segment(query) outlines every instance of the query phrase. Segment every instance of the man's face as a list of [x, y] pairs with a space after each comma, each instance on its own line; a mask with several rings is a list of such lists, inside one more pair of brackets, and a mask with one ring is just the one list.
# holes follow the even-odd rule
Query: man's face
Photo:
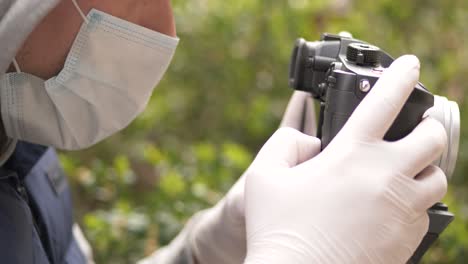
[[[44, 79], [48, 79], [58, 74], [63, 67], [66, 58], [83, 21], [71, 0], [62, 0], [55, 9], [50, 12], [28, 37], [24, 44], [19, 51], [16, 58], [23, 72], [29, 73]], [[170, 0], [78, 0], [78, 4], [85, 15], [93, 8], [94, 8], [120, 18], [170, 36], [176, 36], [175, 24]]]

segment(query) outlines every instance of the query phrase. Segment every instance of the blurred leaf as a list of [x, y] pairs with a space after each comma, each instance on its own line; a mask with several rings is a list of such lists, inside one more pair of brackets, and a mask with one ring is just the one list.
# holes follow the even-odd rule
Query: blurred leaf
[[167, 174], [162, 177], [160, 181], [160, 189], [171, 196], [174, 197], [184, 192], [186, 188], [186, 184], [183, 178], [180, 174], [173, 170]]

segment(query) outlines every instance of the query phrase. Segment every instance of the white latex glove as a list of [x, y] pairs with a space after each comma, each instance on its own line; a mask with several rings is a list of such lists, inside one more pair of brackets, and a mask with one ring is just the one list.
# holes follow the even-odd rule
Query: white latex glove
[[[221, 201], [214, 207], [201, 212], [194, 217], [189, 237], [191, 248], [196, 262], [200, 264], [239, 264], [244, 261], [246, 254], [246, 248], [244, 206], [244, 186], [245, 178], [243, 175]], [[281, 126], [287, 126], [302, 131], [307, 134], [315, 133], [315, 118], [312, 99], [308, 93], [302, 92], [295, 92], [291, 98], [282, 120]]]
[[419, 79], [419, 62], [415, 56], [403, 56], [394, 62], [358, 107], [344, 127], [324, 151], [311, 159], [319, 150], [317, 139], [302, 134], [292, 129], [280, 129], [264, 146], [251, 166], [246, 179], [246, 217], [248, 249], [246, 264], [277, 264], [292, 263], [296, 264], [379, 263], [404, 264], [414, 252], [428, 229], [428, 217], [426, 210], [444, 196], [447, 186], [445, 175], [440, 169], [429, 164], [441, 154], [446, 142], [445, 129], [435, 120], [426, 118], [407, 137], [395, 142], [385, 142], [383, 137]]

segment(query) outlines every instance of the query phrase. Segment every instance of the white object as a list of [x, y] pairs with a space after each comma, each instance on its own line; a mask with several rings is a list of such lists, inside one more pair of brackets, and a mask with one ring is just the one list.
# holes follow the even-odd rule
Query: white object
[[67, 58], [63, 69], [57, 76], [46, 81], [30, 74], [20, 72], [3, 75], [0, 83], [1, 113], [6, 132], [9, 137], [68, 150], [82, 149], [90, 146], [123, 129], [140, 113], [144, 110], [154, 88], [158, 83], [167, 69], [179, 40], [118, 18], [94, 9], [88, 14], [76, 38]]
[[201, 264], [208, 263], [240, 264], [245, 259], [246, 253], [245, 223], [244, 212], [244, 177], [242, 177], [219, 203], [215, 206], [201, 213], [200, 217], [193, 227], [192, 232], [189, 236], [189, 242], [195, 259]]
[[93, 257], [93, 252], [91, 247], [89, 243], [85, 237], [80, 227], [77, 223], [75, 223], [72, 228], [72, 230], [73, 236], [81, 252], [85, 258], [86, 264], [95, 264]]
[[430, 165], [442, 152], [446, 144], [446, 131], [440, 123], [427, 117], [407, 137], [395, 142], [384, 142], [383, 136], [393, 122], [419, 78], [419, 61], [413, 56], [403, 56], [393, 63], [357, 108], [344, 127], [324, 151], [315, 156], [320, 149], [318, 140], [291, 129], [280, 129], [264, 146], [251, 166], [246, 178], [246, 219], [248, 256], [245, 263], [252, 264], [360, 263], [406, 263], [421, 241], [428, 229], [428, 217], [426, 210], [444, 196], [447, 186], [446, 177], [438, 167]]

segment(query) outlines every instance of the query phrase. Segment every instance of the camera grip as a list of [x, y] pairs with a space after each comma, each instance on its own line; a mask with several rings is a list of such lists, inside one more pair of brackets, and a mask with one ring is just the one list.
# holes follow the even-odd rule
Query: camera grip
[[357, 97], [354, 91], [355, 77], [356, 76], [344, 74], [345, 75], [338, 75], [339, 78], [330, 78], [326, 96], [325, 105], [323, 112], [323, 119], [319, 127], [322, 130], [317, 134], [321, 135], [322, 146], [322, 150], [327, 146], [338, 133], [345, 124], [356, 108], [360, 104], [361, 99]]
[[322, 127], [321, 148], [322, 150], [328, 146], [328, 145], [346, 123], [350, 116], [351, 115], [342, 114], [334, 112], [327, 112], [325, 109], [324, 114], [324, 118]]

